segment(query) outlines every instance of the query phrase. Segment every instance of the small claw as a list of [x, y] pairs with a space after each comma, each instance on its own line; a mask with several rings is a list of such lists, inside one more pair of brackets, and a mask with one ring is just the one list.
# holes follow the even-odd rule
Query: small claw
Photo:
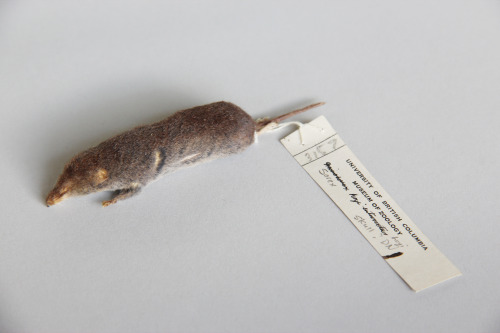
[[102, 206], [105, 207], [110, 206], [108, 205], [114, 204], [118, 201], [114, 199], [111, 200], [105, 201], [102, 202]]

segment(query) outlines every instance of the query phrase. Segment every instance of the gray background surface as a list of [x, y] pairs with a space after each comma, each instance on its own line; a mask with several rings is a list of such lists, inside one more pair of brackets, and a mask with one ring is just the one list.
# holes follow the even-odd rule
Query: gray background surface
[[[500, 1], [148, 1], [8, 1], [0, 1], [0, 149], [1, 153], [0, 290], [0, 332], [500, 332], [500, 234], [499, 207]], [[146, 188], [140, 196], [104, 209], [99, 203], [110, 196], [106, 193], [72, 199], [50, 209], [43, 202], [66, 161], [76, 153], [132, 126], [162, 119], [176, 110], [220, 100], [233, 101], [255, 117], [274, 116], [311, 102], [326, 101], [327, 105], [296, 118], [307, 122], [323, 113], [369, 170], [440, 250], [451, 259], [465, 275], [417, 294], [409, 289], [285, 150], [278, 140], [293, 130], [289, 128], [264, 136], [245, 153], [173, 174]]]

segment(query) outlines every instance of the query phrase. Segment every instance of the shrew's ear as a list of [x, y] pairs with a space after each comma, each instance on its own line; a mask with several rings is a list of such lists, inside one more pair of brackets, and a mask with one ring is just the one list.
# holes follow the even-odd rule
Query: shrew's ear
[[108, 179], [108, 173], [106, 169], [100, 168], [95, 173], [93, 179], [95, 183], [95, 185], [98, 185], [102, 183]]

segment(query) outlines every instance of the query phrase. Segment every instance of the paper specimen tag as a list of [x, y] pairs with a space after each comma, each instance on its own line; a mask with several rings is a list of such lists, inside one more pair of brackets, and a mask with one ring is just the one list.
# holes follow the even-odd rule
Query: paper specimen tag
[[460, 271], [439, 251], [370, 174], [331, 126], [325, 117], [321, 116], [281, 140], [284, 146], [343, 212], [383, 258], [413, 290], [419, 291], [451, 278], [461, 275]]

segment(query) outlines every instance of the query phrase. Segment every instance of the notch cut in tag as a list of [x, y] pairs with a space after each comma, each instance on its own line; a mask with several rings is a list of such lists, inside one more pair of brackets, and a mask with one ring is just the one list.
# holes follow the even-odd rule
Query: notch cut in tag
[[419, 291], [462, 274], [436, 247], [421, 231], [365, 168], [331, 126], [323, 115], [301, 127], [301, 133], [297, 130], [281, 140], [287, 150], [343, 212], [358, 230], [381, 256], [414, 291]]

